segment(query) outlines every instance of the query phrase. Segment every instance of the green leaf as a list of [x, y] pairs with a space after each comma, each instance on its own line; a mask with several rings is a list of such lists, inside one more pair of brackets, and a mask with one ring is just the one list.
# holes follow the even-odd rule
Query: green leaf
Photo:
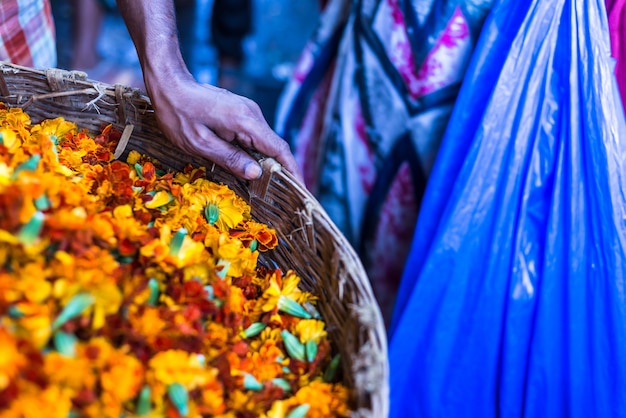
[[310, 408], [310, 405], [306, 404], [302, 404], [292, 410], [286, 417], [287, 418], [304, 418]]
[[150, 294], [147, 303], [151, 306], [156, 306], [158, 302], [160, 293], [159, 290], [159, 285], [158, 281], [154, 278], [150, 278], [148, 282], [148, 286], [150, 290]]
[[340, 356], [341, 355], [337, 354], [332, 359], [325, 371], [323, 376], [323, 380], [328, 383], [330, 383], [334, 381], [336, 377], [338, 368], [340, 361]]
[[210, 225], [214, 225], [217, 221], [219, 218], [220, 213], [219, 209], [216, 204], [210, 203], [205, 208], [205, 217]]
[[18, 233], [17, 237], [20, 242], [25, 245], [32, 245], [37, 239], [43, 227], [44, 215], [41, 211], [37, 211], [26, 224], [23, 225]]
[[139, 394], [135, 411], [138, 416], [148, 415], [151, 411], [152, 407], [151, 406], [151, 389], [149, 385], [144, 385]]
[[72, 298], [67, 304], [59, 315], [52, 324], [52, 328], [56, 330], [68, 321], [78, 316], [95, 302], [95, 297], [90, 294], [86, 293], [79, 293]]
[[168, 386], [168, 395], [173, 404], [177, 409], [181, 416], [186, 417], [189, 413], [189, 397], [187, 389], [182, 385], [178, 383], [173, 383]]
[[244, 378], [244, 389], [255, 391], [261, 391], [263, 388], [263, 384], [258, 381], [253, 375], [243, 372]]
[[262, 332], [267, 326], [267, 324], [259, 322], [256, 322], [252, 324], [242, 332], [245, 339], [246, 338], [250, 338], [255, 336]]
[[13, 173], [13, 178], [17, 178], [18, 174], [23, 171], [35, 171], [41, 159], [41, 155], [37, 154], [33, 154], [29, 159], [17, 166]]
[[75, 357], [76, 351], [77, 337], [73, 334], [64, 332], [59, 330], [53, 335], [53, 339], [54, 345], [57, 351], [65, 356], [70, 357]]
[[287, 330], [282, 330], [281, 333], [286, 350], [289, 356], [300, 361], [305, 361], [305, 349], [304, 345], [300, 343], [299, 339], [292, 334]]
[[309, 319], [311, 318], [311, 315], [298, 303], [292, 299], [287, 297], [283, 295], [280, 295], [277, 305], [279, 310], [281, 311], [300, 318]]
[[306, 356], [308, 363], [313, 362], [317, 354], [318, 350], [318, 345], [312, 340], [310, 340], [306, 342], [305, 347]]
[[182, 227], [175, 233], [171, 240], [170, 245], [169, 254], [173, 256], [178, 256], [183, 244], [184, 240], [188, 233], [186, 229]]

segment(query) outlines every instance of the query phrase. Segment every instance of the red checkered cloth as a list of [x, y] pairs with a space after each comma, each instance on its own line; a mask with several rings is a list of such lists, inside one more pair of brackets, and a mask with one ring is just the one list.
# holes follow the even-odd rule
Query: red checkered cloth
[[48, 0], [0, 0], [0, 59], [17, 64], [40, 69], [48, 68], [56, 66], [55, 28], [50, 4]]

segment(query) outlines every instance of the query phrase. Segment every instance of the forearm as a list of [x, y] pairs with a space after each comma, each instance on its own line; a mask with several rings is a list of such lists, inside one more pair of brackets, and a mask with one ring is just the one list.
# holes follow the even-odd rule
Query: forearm
[[186, 82], [193, 79], [184, 62], [180, 51], [173, 0], [117, 0], [118, 7], [125, 21], [136, 48], [144, 75], [144, 79], [148, 93], [153, 93], [159, 90], [159, 86], [167, 82], [170, 86], [179, 82]]
[[278, 160], [291, 172], [299, 177], [299, 170], [287, 143], [275, 134], [268, 125], [258, 105], [251, 100], [213, 86], [198, 83], [189, 72], [183, 60], [179, 45], [173, 0], [117, 0], [118, 6], [134, 42], [142, 68], [147, 92], [151, 99], [160, 128], [176, 146], [190, 154], [200, 155], [246, 179], [257, 179], [261, 173], [261, 166], [246, 150], [255, 149]]

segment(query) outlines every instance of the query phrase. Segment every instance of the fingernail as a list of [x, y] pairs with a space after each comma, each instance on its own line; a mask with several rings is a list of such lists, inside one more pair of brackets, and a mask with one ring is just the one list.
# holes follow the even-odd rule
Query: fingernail
[[257, 179], [261, 176], [262, 172], [261, 166], [255, 163], [249, 163], [246, 167], [244, 173], [245, 177], [248, 179], [252, 180]]

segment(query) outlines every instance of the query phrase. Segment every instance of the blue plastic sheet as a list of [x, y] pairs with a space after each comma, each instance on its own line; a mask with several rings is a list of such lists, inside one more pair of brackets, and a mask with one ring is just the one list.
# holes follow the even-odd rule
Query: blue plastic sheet
[[495, 5], [484, 26], [445, 135], [425, 194], [407, 267], [401, 283], [390, 335], [391, 417], [626, 417], [626, 136], [626, 125], [613, 72], [605, 7], [601, 0], [501, 0]]

